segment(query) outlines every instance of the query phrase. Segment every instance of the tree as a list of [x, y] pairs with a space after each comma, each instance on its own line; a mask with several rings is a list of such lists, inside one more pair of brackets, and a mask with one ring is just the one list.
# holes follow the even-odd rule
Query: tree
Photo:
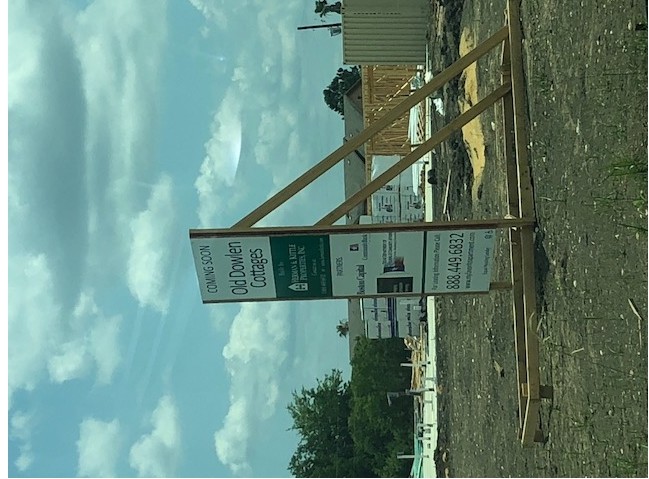
[[326, 0], [315, 0], [315, 13], [317, 13], [322, 17], [323, 17], [330, 13], [334, 13], [341, 14], [341, 8], [342, 6], [340, 1], [335, 2], [335, 3], [330, 5]]
[[349, 432], [348, 421], [351, 407], [349, 385], [342, 380], [342, 373], [338, 370], [334, 370], [322, 380], [318, 380], [315, 388], [307, 389], [303, 387], [300, 393], [294, 392], [292, 401], [287, 408], [293, 420], [293, 428], [300, 434], [300, 442], [289, 463], [289, 470], [296, 477], [363, 477], [354, 456], [353, 442]]
[[339, 68], [335, 76], [332, 81], [323, 92], [324, 100], [328, 107], [342, 115], [344, 115], [344, 105], [343, 101], [345, 93], [360, 79], [360, 70], [357, 65], [347, 69]]
[[295, 477], [407, 477], [410, 467], [408, 461], [396, 461], [397, 454], [412, 450], [413, 438], [412, 402], [405, 399], [396, 402], [391, 406], [387, 405], [386, 392], [404, 390], [410, 385], [410, 371], [398, 365], [404, 360], [404, 348], [401, 339], [371, 340], [362, 337], [357, 343], [352, 363], [352, 379], [348, 382], [343, 381], [341, 371], [333, 370], [312, 388], [294, 392], [288, 410], [293, 420], [292, 430], [297, 431], [300, 439], [296, 450], [290, 459], [289, 470]]
[[337, 326], [336, 325], [336, 330], [340, 338], [341, 337], [347, 337], [349, 330], [349, 321], [347, 320], [341, 320]]
[[352, 413], [349, 420], [350, 433], [354, 441], [357, 454], [365, 455], [373, 466], [373, 474], [379, 477], [407, 477], [410, 466], [406, 461], [394, 462], [387, 459], [412, 449], [413, 422], [412, 417], [412, 400], [404, 398], [389, 406], [387, 400], [386, 393], [392, 391], [403, 391], [409, 387], [411, 370], [400, 366], [408, 357], [404, 350], [403, 340], [399, 338], [376, 340], [361, 337], [357, 342], [352, 360], [352, 376], [350, 387], [353, 400]]

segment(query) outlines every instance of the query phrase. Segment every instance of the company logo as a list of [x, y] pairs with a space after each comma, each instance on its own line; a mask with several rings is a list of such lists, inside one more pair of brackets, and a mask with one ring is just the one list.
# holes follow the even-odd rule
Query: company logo
[[299, 292], [308, 291], [308, 283], [304, 282], [296, 282], [298, 283], [293, 283], [288, 286], [288, 288], [294, 291]]

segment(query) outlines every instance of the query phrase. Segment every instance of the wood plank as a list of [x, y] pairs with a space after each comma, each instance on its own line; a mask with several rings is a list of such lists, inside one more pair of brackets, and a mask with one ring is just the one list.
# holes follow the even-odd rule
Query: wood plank
[[[516, 357], [517, 394], [519, 413], [519, 427], [522, 431], [525, 417], [526, 397], [523, 393], [523, 384], [527, 384], [526, 340], [525, 342], [525, 319], [523, 299], [521, 242], [520, 231], [513, 229], [508, 230], [509, 240], [510, 265], [513, 285], [512, 292], [512, 310], [513, 316], [514, 350]], [[508, 214], [514, 217], [519, 217], [518, 172], [516, 158], [513, 103], [513, 97], [511, 93], [503, 96], [502, 107], [503, 118], [504, 158], [506, 167], [507, 197]], [[502, 81], [511, 81], [510, 57], [509, 38], [503, 42], [501, 66]]]
[[[506, 168], [507, 188], [507, 199], [508, 213], [516, 217], [520, 216], [518, 186], [518, 172], [516, 156], [515, 123], [513, 105], [513, 96], [511, 92], [503, 97], [502, 106], [503, 121], [504, 151], [504, 155]], [[508, 38], [503, 44], [502, 82], [511, 82], [511, 73], [509, 59], [510, 54], [509, 41]]]
[[525, 410], [525, 418], [521, 438], [521, 445], [524, 447], [528, 447], [534, 444], [539, 422], [540, 400], [528, 398]]
[[394, 107], [382, 117], [367, 127], [307, 171], [235, 224], [232, 228], [237, 229], [250, 228], [331, 168], [376, 134], [444, 85], [450, 80], [461, 73], [465, 68], [476, 61], [502, 42], [508, 35], [508, 27], [504, 27], [474, 49], [459, 59], [434, 78]]
[[520, 214], [527, 217], [534, 217], [534, 201], [532, 189], [528, 155], [529, 135], [528, 115], [526, 101], [526, 91], [522, 55], [522, 34], [520, 24], [520, 10], [519, 6], [520, 0], [508, 0], [509, 36], [512, 93], [513, 99], [515, 135], [516, 141], [516, 156], [518, 164], [520, 209]]
[[523, 299], [521, 254], [520, 245], [520, 230], [509, 229], [510, 247], [510, 255], [513, 287], [512, 296], [513, 329], [514, 335], [514, 350], [516, 358], [517, 371], [516, 369], [520, 428], [522, 428], [524, 419], [525, 402], [522, 392], [521, 385], [526, 384], [528, 380], [527, 373], [527, 363], [524, 308]]
[[512, 282], [510, 281], [492, 281], [490, 284], [490, 291], [494, 291], [511, 290], [513, 286]]
[[532, 220], [521, 218], [493, 218], [489, 219], [479, 219], [448, 221], [396, 223], [366, 224], [299, 226], [263, 227], [235, 230], [231, 228], [213, 229], [189, 229], [189, 238], [247, 237], [264, 236], [309, 235], [351, 233], [393, 232], [410, 231], [444, 231], [458, 229], [494, 229], [529, 226], [533, 224]]
[[526, 364], [527, 366], [527, 380], [529, 388], [529, 397], [532, 399], [540, 399], [540, 379], [539, 346], [537, 329], [538, 321], [535, 282], [534, 259], [534, 239], [533, 227], [521, 227], [521, 249], [523, 272], [523, 299], [525, 315]]
[[447, 177], [445, 190], [443, 204], [442, 213], [442, 217], [446, 216], [447, 220], [450, 220], [450, 212], [448, 212], [448, 201], [450, 190], [451, 173], [452, 173], [451, 169], [449, 169]]
[[[526, 97], [526, 90], [522, 54], [522, 34], [520, 22], [520, 0], [508, 0], [507, 4], [510, 50], [511, 76], [513, 101], [516, 156], [518, 173], [519, 207], [520, 215], [535, 219], [535, 210], [528, 153], [529, 137], [529, 130]], [[539, 346], [536, 328], [538, 324], [534, 264], [534, 233], [532, 227], [524, 227], [520, 232], [523, 276], [523, 301], [525, 320], [526, 361], [528, 390], [529, 394], [522, 434], [522, 445], [532, 444], [537, 428], [540, 396]]]

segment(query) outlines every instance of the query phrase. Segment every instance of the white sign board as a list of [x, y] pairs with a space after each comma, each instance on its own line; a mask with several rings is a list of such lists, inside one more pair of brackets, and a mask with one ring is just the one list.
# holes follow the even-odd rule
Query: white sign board
[[314, 299], [404, 295], [422, 295], [467, 292], [485, 292], [489, 290], [494, 239], [494, 229], [479, 230], [360, 232], [256, 236], [251, 235], [207, 237], [196, 236], [190, 239], [203, 302], [227, 302], [238, 301]]

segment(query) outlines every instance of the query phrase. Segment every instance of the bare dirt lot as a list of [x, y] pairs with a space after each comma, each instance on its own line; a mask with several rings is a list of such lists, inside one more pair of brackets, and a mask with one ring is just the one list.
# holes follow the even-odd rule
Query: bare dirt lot
[[[523, 0], [520, 6], [530, 131], [529, 149], [537, 216], [536, 263], [542, 384], [554, 386], [554, 399], [542, 403], [540, 421], [547, 442], [523, 449], [519, 444], [511, 299], [509, 292], [438, 299], [438, 376], [443, 389], [439, 397], [439, 475], [471, 477], [647, 476], [647, 2], [634, 0]], [[506, 211], [505, 167], [502, 152], [502, 113], [496, 107], [436, 150], [438, 195], [434, 207], [439, 218], [448, 173], [451, 178], [448, 209], [451, 219], [503, 217]], [[505, 0], [457, 0], [434, 8], [430, 49], [434, 74], [453, 62], [468, 44], [478, 44], [504, 25]], [[473, 103], [487, 94], [500, 82], [500, 49], [478, 62], [477, 67], [449, 84], [443, 91], [444, 115], [435, 118], [434, 130]], [[509, 253], [502, 233], [495, 259], [494, 280], [509, 279]], [[502, 375], [494, 366], [494, 360], [503, 368]]]

